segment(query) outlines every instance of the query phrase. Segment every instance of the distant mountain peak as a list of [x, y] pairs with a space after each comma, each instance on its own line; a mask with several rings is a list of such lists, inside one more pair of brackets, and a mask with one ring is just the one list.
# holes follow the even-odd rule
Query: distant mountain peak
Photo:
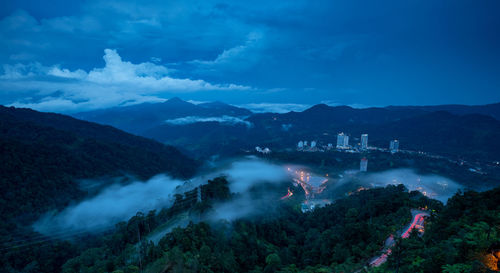
[[192, 107], [196, 106], [196, 105], [189, 102], [183, 100], [177, 97], [174, 97], [167, 100], [168, 101], [163, 102], [163, 105], [176, 106], [182, 107], [186, 106], [188, 107]]
[[329, 106], [326, 104], [317, 104], [303, 111], [306, 112], [311, 112], [327, 110], [330, 110], [334, 107]]
[[178, 97], [175, 97], [171, 98], [164, 102], [173, 103], [190, 103], [188, 102], [183, 100]]

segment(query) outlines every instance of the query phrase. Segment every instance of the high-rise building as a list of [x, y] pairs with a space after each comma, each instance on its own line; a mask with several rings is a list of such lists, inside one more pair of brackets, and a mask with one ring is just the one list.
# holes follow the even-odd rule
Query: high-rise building
[[349, 136], [343, 133], [339, 133], [337, 137], [337, 148], [348, 148], [349, 146]]
[[362, 158], [360, 162], [360, 170], [361, 172], [365, 172], [367, 171], [367, 167], [368, 161], [366, 158]]
[[297, 145], [297, 149], [302, 150], [304, 146], [304, 142], [303, 141], [299, 141]]
[[368, 148], [368, 134], [362, 134], [361, 137], [361, 149], [363, 150], [367, 150]]
[[399, 141], [397, 140], [391, 140], [390, 143], [390, 147], [389, 147], [391, 152], [394, 153], [399, 151]]
[[339, 133], [337, 136], [337, 148], [342, 148], [344, 143], [344, 133]]

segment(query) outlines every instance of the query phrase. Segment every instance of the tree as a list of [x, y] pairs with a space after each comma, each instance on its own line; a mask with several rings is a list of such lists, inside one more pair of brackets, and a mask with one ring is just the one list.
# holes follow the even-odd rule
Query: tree
[[281, 264], [281, 260], [277, 253], [273, 253], [271, 254], [269, 254], [266, 258], [266, 267], [264, 268], [264, 272], [276, 272]]

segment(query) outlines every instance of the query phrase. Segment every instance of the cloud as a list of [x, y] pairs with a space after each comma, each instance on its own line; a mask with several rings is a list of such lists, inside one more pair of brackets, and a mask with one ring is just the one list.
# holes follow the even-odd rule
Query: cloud
[[247, 191], [249, 188], [258, 183], [270, 182], [273, 183], [279, 183], [283, 181], [288, 177], [284, 167], [278, 165], [270, 164], [260, 160], [251, 158], [249, 159], [232, 163], [230, 168], [223, 173], [227, 175], [229, 181], [231, 182], [230, 187], [231, 191], [239, 193]]
[[[312, 87], [319, 91], [313, 97], [318, 100], [335, 98], [341, 102], [354, 102], [366, 104], [450, 103], [450, 97], [457, 103], [480, 103], [498, 100], [496, 69], [500, 55], [497, 28], [499, 17], [494, 14], [498, 7], [498, 0], [484, 5], [450, 5], [447, 13], [443, 15], [442, 6], [431, 3], [424, 5], [403, 2], [386, 5], [369, 4], [361, 10], [356, 2], [312, 1], [232, 1], [224, 3], [217, 1], [151, 1], [143, 2], [115, 0], [103, 1], [89, 0], [70, 5], [58, 5], [51, 7], [36, 5], [26, 5], [26, 1], [11, 1], [12, 5], [5, 5], [0, 22], [0, 64], [35, 61], [46, 65], [59, 64], [70, 71], [81, 69], [87, 72], [98, 65], [100, 51], [105, 48], [117, 48], [135, 62], [156, 57], [151, 63], [180, 64], [178, 73], [170, 72], [170, 77], [191, 79], [200, 78], [211, 83], [236, 83], [263, 88], [282, 87], [290, 89], [290, 95], [299, 103], [303, 101], [311, 102], [310, 94], [302, 91], [303, 87]], [[423, 100], [412, 96], [419, 90], [427, 90]], [[442, 18], [450, 24], [443, 24], [427, 18]], [[407, 31], [393, 25], [395, 17]], [[214, 94], [209, 100], [222, 99], [224, 95]], [[347, 89], [360, 90], [356, 95], [343, 90]], [[471, 72], [470, 67], [474, 65], [479, 68]], [[456, 62], [456, 56], [461, 56], [462, 61]], [[26, 7], [30, 12], [18, 10]], [[204, 95], [198, 99], [209, 99]], [[457, 99], [457, 89], [461, 95]]]
[[373, 107], [384, 107], [380, 105], [381, 106], [373, 105], [373, 106], [362, 104], [343, 104], [335, 101], [329, 100], [323, 100], [319, 103], [325, 104], [332, 107], [346, 105], [353, 108], [359, 109], [363, 109]]
[[410, 190], [418, 190], [428, 197], [439, 200], [444, 203], [460, 189], [464, 187], [448, 178], [442, 176], [425, 174], [426, 175], [419, 174], [410, 169], [397, 169], [395, 170], [391, 170], [378, 173], [369, 174], [360, 180], [371, 186], [384, 187], [390, 184], [392, 185], [403, 184]]
[[193, 100], [188, 100], [186, 101], [192, 104], [199, 105], [197, 104], [207, 103], [211, 101], [207, 101]]
[[[151, 210], [171, 206], [173, 202], [173, 195], [177, 193], [183, 193], [207, 182], [208, 179], [223, 175], [227, 176], [229, 183], [230, 190], [235, 193], [241, 193], [241, 196], [247, 196], [245, 192], [254, 186], [266, 183], [277, 185], [287, 178], [286, 173], [283, 167], [267, 163], [254, 157], [236, 160], [228, 166], [219, 165], [215, 171], [207, 175], [195, 177], [187, 182], [176, 180], [164, 175], [158, 175], [144, 182], [140, 181], [135, 181], [127, 185], [115, 184], [103, 189], [93, 197], [87, 199], [66, 208], [60, 212], [49, 212], [36, 221], [33, 226], [35, 230], [47, 235], [62, 234], [71, 234], [82, 231], [97, 231], [108, 228], [121, 221], [126, 221], [139, 212], [146, 213]], [[89, 191], [89, 187], [96, 188], [106, 184], [106, 181], [86, 180], [80, 183]], [[244, 210], [236, 212], [241, 216]], [[255, 208], [247, 208], [247, 212]]]
[[[162, 95], [186, 92], [251, 90], [251, 87], [234, 84], [214, 84], [201, 80], [196, 80], [185, 78], [175, 78], [169, 75], [169, 70], [164, 66], [148, 62], [136, 64], [123, 60], [116, 50], [106, 49], [104, 57], [105, 64], [104, 68], [95, 68], [87, 72], [82, 69], [72, 71], [58, 66], [46, 67], [38, 63], [9, 65], [4, 65], [4, 72], [0, 77], [0, 88], [6, 92], [23, 92], [30, 91], [38, 96], [42, 97], [39, 101], [19, 100], [10, 104], [19, 107], [27, 107], [45, 111], [79, 111], [128, 104], [163, 101]], [[59, 97], [43, 96], [57, 91], [60, 93]]]
[[246, 104], [238, 105], [238, 106], [246, 108], [256, 113], [263, 113], [267, 112], [276, 113], [286, 113], [292, 111], [298, 112], [306, 110], [306, 109], [311, 107], [311, 105], [307, 104], [285, 103], [248, 103], [250, 104]]
[[197, 68], [198, 72], [202, 72], [227, 70], [229, 69], [234, 72], [234, 70], [241, 70], [246, 69], [254, 65], [260, 61], [260, 51], [263, 47], [263, 33], [261, 32], [255, 31], [248, 34], [245, 43], [225, 50], [221, 53], [213, 60], [194, 60], [187, 63], [194, 64]]
[[240, 194], [227, 202], [216, 204], [213, 208], [213, 210], [204, 217], [205, 222], [206, 220], [216, 222], [220, 220], [232, 221], [243, 218], [251, 218], [261, 216], [265, 214], [267, 215], [271, 214], [279, 201], [278, 195], [273, 191], [263, 191], [261, 190], [254, 194], [247, 192]]
[[231, 221], [242, 218], [253, 217], [264, 214], [272, 213], [273, 208], [278, 204], [279, 198], [282, 194], [285, 187], [280, 185], [290, 179], [284, 167], [279, 165], [271, 164], [253, 157], [250, 157], [245, 160], [240, 160], [235, 162], [226, 170], [222, 172], [228, 179], [231, 192], [238, 194], [226, 202], [216, 204], [211, 212], [207, 215], [205, 220], [216, 221], [222, 219]]
[[45, 73], [48, 73], [49, 69], [36, 62], [31, 62], [33, 63], [23, 64], [19, 63], [14, 65], [4, 64], [3, 69], [4, 73], [0, 76], [0, 80], [12, 80], [23, 79], [27, 78], [41, 75]]
[[166, 120], [165, 122], [170, 124], [177, 125], [183, 125], [196, 123], [201, 122], [217, 122], [223, 124], [233, 125], [242, 124], [246, 125], [247, 127], [251, 127], [252, 123], [249, 122], [237, 117], [229, 116], [223, 115], [225, 116], [215, 117], [206, 117], [190, 116], [179, 118]]
[[138, 181], [125, 186], [115, 185], [109, 187], [105, 189], [96, 196], [73, 206], [69, 207], [57, 214], [47, 214], [38, 220], [34, 225], [34, 229], [39, 232], [46, 234], [52, 234], [59, 231], [88, 230], [90, 231], [111, 226], [115, 223], [127, 220], [133, 216], [139, 211], [144, 212], [154, 209], [171, 205], [173, 201], [172, 194], [178, 186], [182, 185], [182, 181], [172, 179], [165, 176], [161, 175], [155, 177], [144, 183]]
[[75, 71], [71, 71], [67, 69], [61, 69], [58, 67], [53, 67], [46, 73], [49, 75], [62, 78], [75, 79], [83, 79], [87, 77], [87, 73], [83, 70], [79, 69]]

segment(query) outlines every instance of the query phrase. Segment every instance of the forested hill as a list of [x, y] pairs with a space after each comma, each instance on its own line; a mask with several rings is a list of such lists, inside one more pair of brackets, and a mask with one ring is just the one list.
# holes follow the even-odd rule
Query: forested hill
[[[308, 213], [302, 213], [297, 205], [296, 194], [285, 202], [269, 202], [269, 211], [279, 212], [278, 216], [272, 213], [264, 214], [257, 218], [248, 217], [230, 222], [224, 221], [191, 223], [183, 228], [175, 228], [157, 242], [153, 242], [149, 236], [165, 228], [165, 222], [178, 220], [176, 213], [189, 214], [198, 218], [215, 209], [214, 205], [237, 196], [230, 194], [227, 182], [224, 178], [217, 178], [202, 187], [201, 192], [205, 199], [200, 203], [189, 203], [188, 192], [178, 196], [173, 208], [163, 209], [159, 212], [141, 213], [118, 225], [114, 233], [102, 237], [92, 246], [86, 247], [66, 245], [67, 252], [61, 253], [55, 245], [49, 250], [51, 254], [42, 256], [32, 251], [34, 258], [38, 259], [38, 269], [42, 272], [251, 272], [311, 273], [316, 272], [368, 272], [373, 273], [392, 272], [429, 272], [433, 273], [498, 272], [500, 249], [499, 188], [482, 193], [472, 192], [458, 193], [444, 206], [438, 201], [427, 198], [417, 191], [410, 192], [402, 185], [360, 191], [339, 199], [335, 203]], [[425, 235], [419, 236], [417, 232], [411, 232], [408, 239], [397, 239], [387, 262], [376, 268], [368, 266], [372, 258], [379, 255], [387, 237], [401, 229], [411, 221], [411, 208], [429, 206], [430, 217], [425, 220]], [[11, 264], [13, 259], [6, 256], [0, 263]], [[47, 257], [60, 257], [59, 261]]]
[[43, 113], [27, 109], [8, 108], [0, 105], [0, 174], [0, 186], [2, 190], [0, 194], [0, 212], [4, 217], [9, 218], [22, 216], [27, 220], [48, 209], [62, 207], [71, 200], [85, 194], [78, 190], [74, 180], [86, 178], [94, 178], [106, 176], [131, 175], [145, 179], [159, 173], [167, 173], [175, 177], [185, 178], [193, 175], [197, 164], [173, 147], [164, 145], [155, 141], [132, 135], [111, 127], [83, 121], [59, 114]]

